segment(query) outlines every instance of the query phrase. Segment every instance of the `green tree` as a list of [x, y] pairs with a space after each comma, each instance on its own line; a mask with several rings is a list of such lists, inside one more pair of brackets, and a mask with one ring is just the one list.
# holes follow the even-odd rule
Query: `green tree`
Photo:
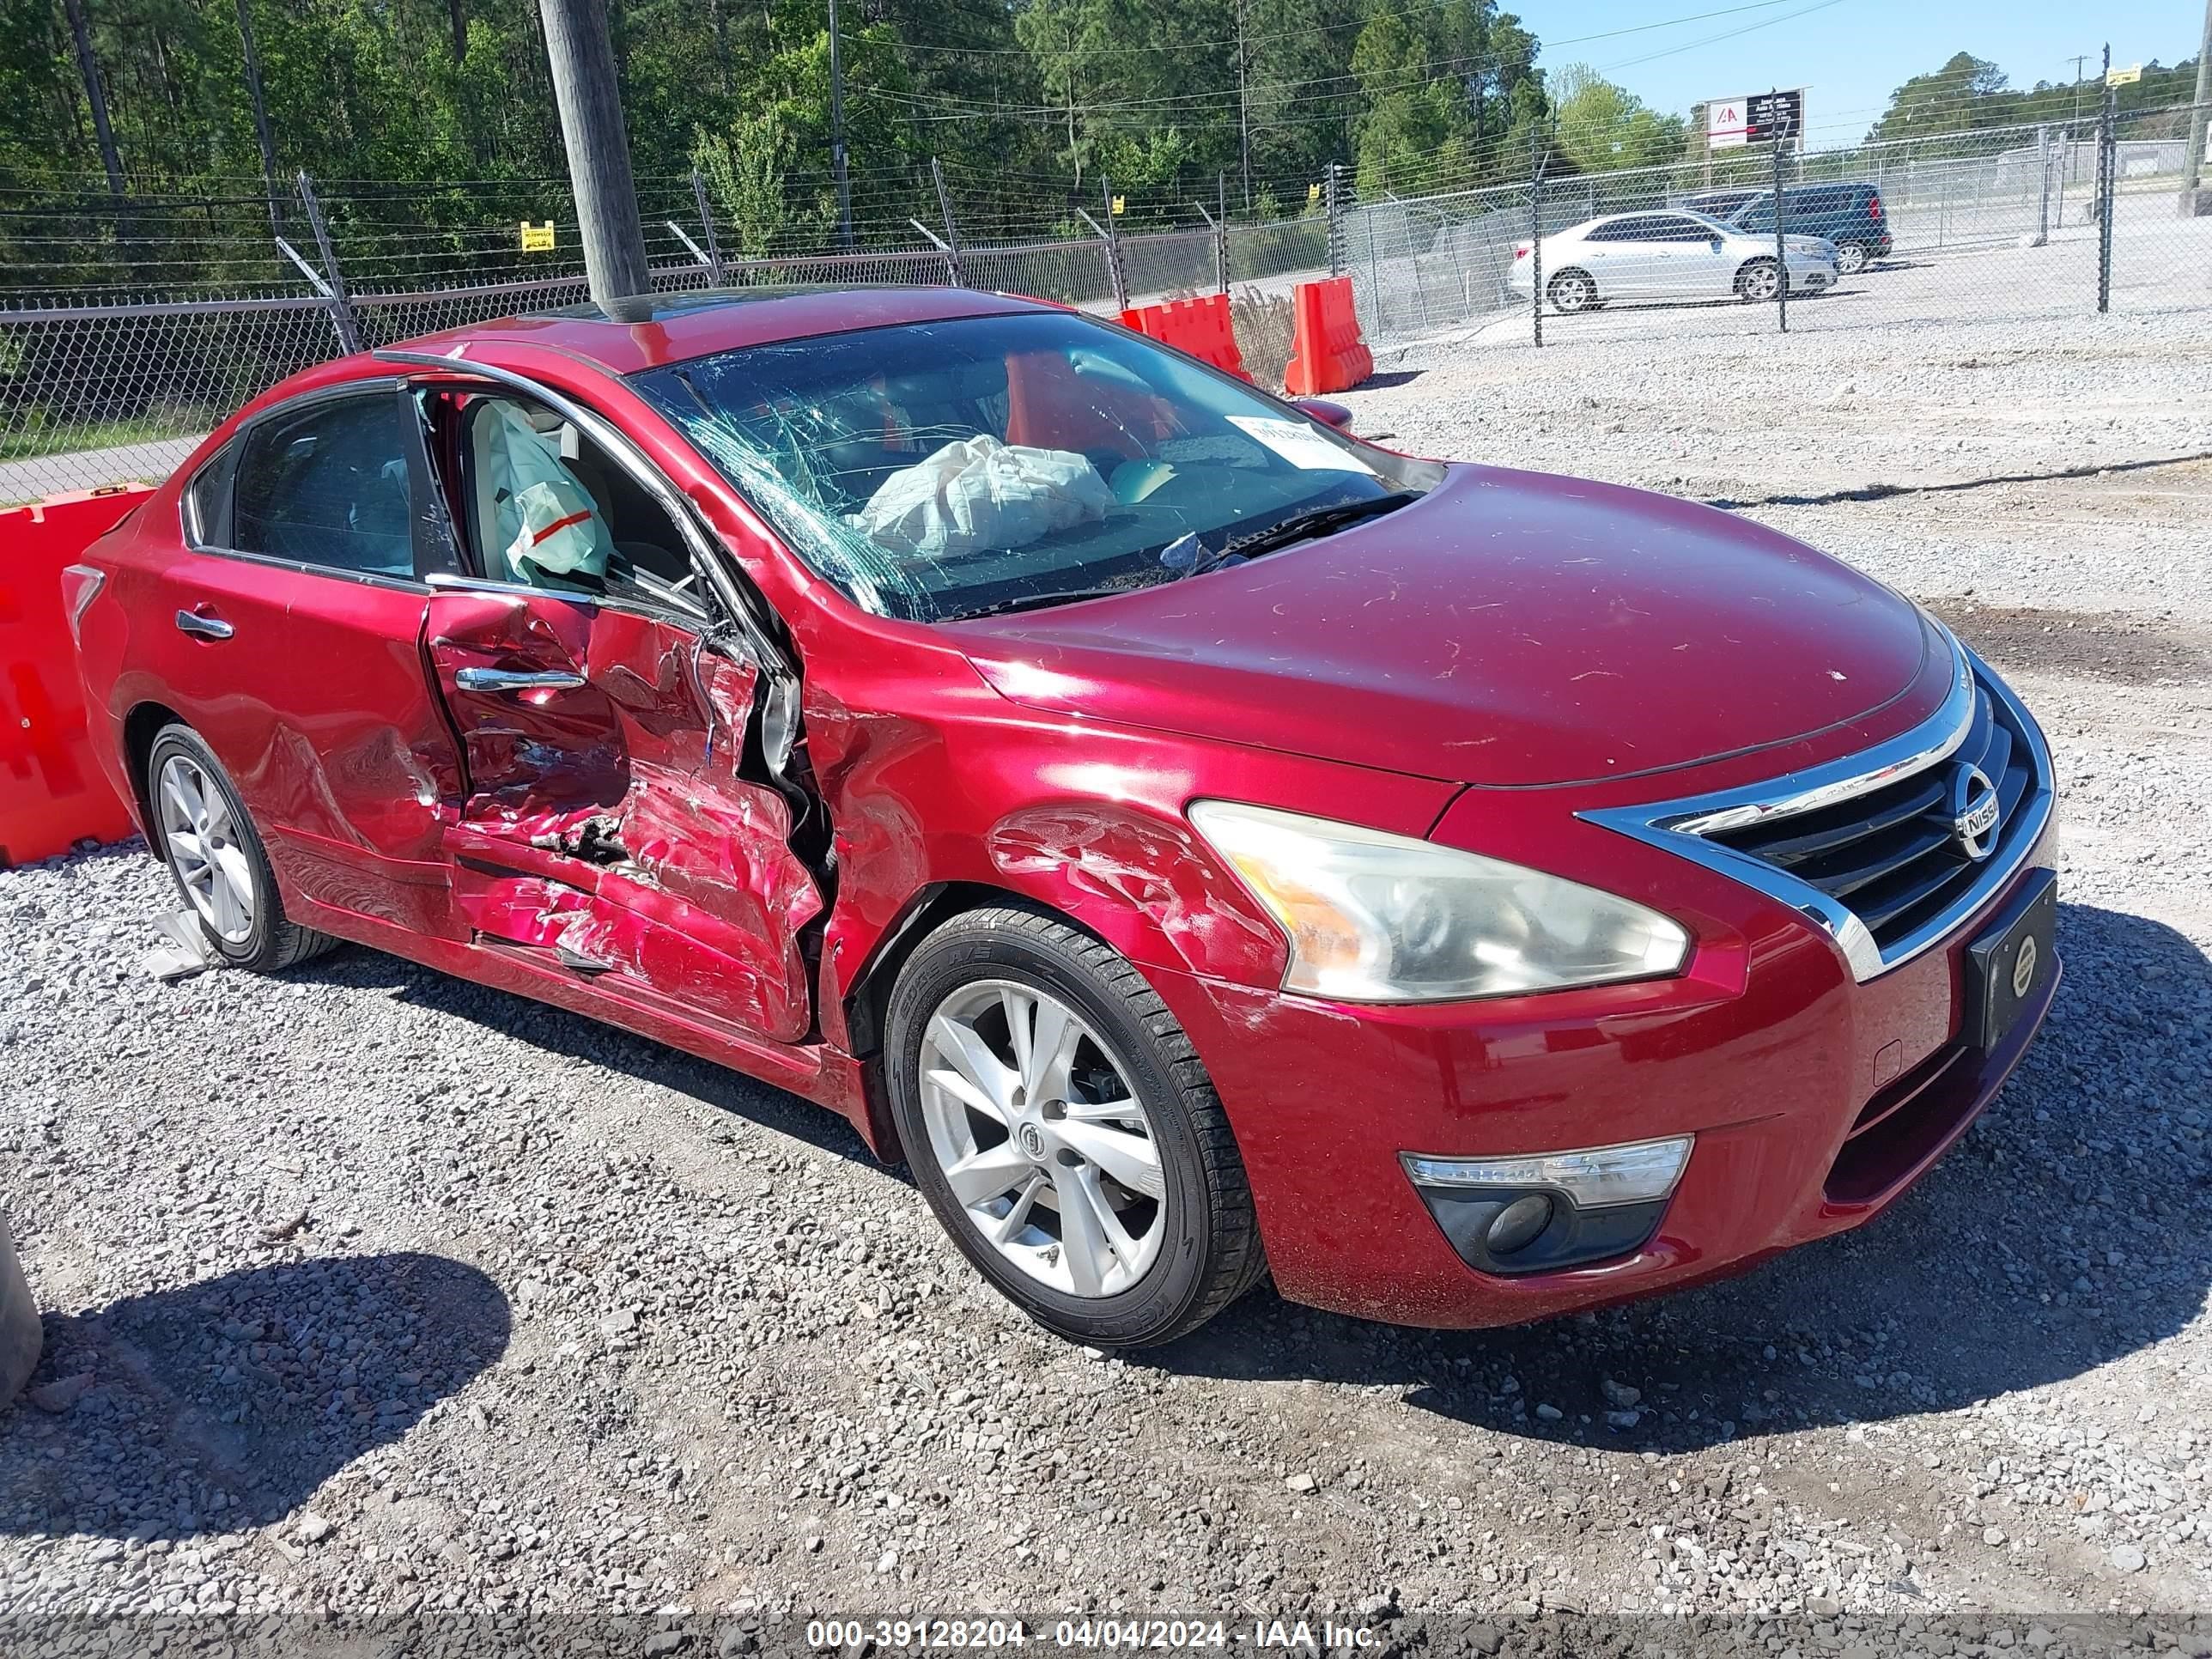
[[1589, 65], [1577, 64], [1561, 70], [1553, 83], [1553, 111], [1559, 149], [1577, 171], [1588, 172], [1660, 165], [1674, 161], [1682, 149], [1686, 125], [1681, 118], [1660, 114], [1645, 106], [1634, 94], [1605, 79]]

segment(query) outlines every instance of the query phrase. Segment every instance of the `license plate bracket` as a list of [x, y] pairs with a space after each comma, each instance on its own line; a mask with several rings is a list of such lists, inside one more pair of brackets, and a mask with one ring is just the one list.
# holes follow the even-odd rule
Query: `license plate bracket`
[[2031, 877], [2002, 914], [1966, 946], [1963, 959], [1961, 1042], [1987, 1053], [2000, 1043], [2025, 1006], [2046, 984], [2058, 965], [2055, 945], [2057, 885], [2055, 872], [2040, 869]]

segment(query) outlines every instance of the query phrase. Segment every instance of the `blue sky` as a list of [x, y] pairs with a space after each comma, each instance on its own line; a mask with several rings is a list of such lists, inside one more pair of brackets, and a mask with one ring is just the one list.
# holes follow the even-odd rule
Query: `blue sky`
[[[1791, 0], [1740, 11], [1747, 0], [1501, 0], [1502, 9], [1517, 13], [1544, 43], [1539, 64], [1554, 70], [1570, 63], [1586, 62], [1662, 112], [1685, 112], [1692, 103], [1779, 87], [1806, 86], [1808, 131], [1814, 144], [1851, 142], [1875, 120], [1892, 90], [1911, 75], [1932, 71], [1960, 49], [1997, 62], [2014, 86], [2071, 80], [2075, 53], [2091, 54], [2084, 72], [2094, 77], [2103, 43], [2110, 39], [2115, 64], [2174, 62], [2194, 56], [2204, 18], [2202, 0], [2130, 0], [2101, 8], [2067, 0]], [[1711, 12], [1727, 14], [1661, 27], [1639, 27]], [[1604, 39], [1570, 40], [1632, 29]]]

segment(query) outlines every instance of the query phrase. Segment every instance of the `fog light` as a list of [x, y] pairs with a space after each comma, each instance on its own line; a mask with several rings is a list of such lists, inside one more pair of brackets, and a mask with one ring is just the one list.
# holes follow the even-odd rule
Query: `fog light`
[[1688, 1158], [1694, 1138], [1686, 1135], [1611, 1146], [1512, 1157], [1463, 1158], [1402, 1153], [1401, 1161], [1420, 1199], [1462, 1259], [1479, 1271], [1509, 1277], [1553, 1272], [1631, 1255], [1653, 1238]]
[[1425, 1186], [1496, 1188], [1554, 1188], [1565, 1191], [1580, 1208], [1593, 1208], [1662, 1199], [1671, 1193], [1686, 1163], [1694, 1137], [1686, 1135], [1611, 1146], [1520, 1157], [1464, 1159], [1407, 1154], [1403, 1164], [1416, 1182]]
[[1518, 1199], [1501, 1209], [1487, 1228], [1484, 1242], [1492, 1255], [1504, 1257], [1525, 1248], [1540, 1235], [1552, 1219], [1553, 1206], [1550, 1198], [1542, 1194], [1530, 1194]]

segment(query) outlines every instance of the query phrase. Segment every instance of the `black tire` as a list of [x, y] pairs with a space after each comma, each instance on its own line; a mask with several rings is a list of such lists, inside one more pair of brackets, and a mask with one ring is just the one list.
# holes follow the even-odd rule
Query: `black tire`
[[1756, 258], [1746, 262], [1735, 276], [1735, 287], [1737, 295], [1746, 301], [1763, 303], [1777, 300], [1780, 280], [1778, 265], [1772, 258]]
[[[1169, 1342], [1204, 1324], [1258, 1283], [1266, 1268], [1250, 1191], [1234, 1136], [1209, 1078], [1180, 1024], [1131, 963], [1105, 945], [1048, 915], [1007, 907], [966, 913], [945, 921], [919, 946], [900, 972], [888, 1008], [884, 1061], [891, 1112], [917, 1186], [963, 1255], [996, 1289], [1040, 1325], [1073, 1342], [1127, 1349]], [[1071, 1007], [1115, 1049], [1131, 1093], [1147, 1115], [1169, 1200], [1157, 1224], [1170, 1230], [1149, 1269], [1135, 1284], [1115, 1294], [1085, 1298], [1032, 1279], [981, 1237], [939, 1169], [921, 1105], [920, 1071], [926, 1029], [935, 1011], [963, 987], [982, 980], [1008, 981], [1048, 994]]]
[[1865, 244], [1852, 240], [1836, 243], [1836, 269], [1839, 276], [1858, 274], [1865, 269], [1870, 259], [1869, 251]]
[[1547, 295], [1557, 313], [1572, 314], [1594, 307], [1600, 302], [1595, 283], [1585, 270], [1571, 267], [1561, 270], [1552, 277], [1547, 288]]
[[[229, 964], [257, 972], [277, 972], [334, 949], [338, 940], [289, 921], [263, 842], [226, 770], [198, 732], [181, 724], [171, 724], [158, 733], [148, 753], [145, 787], [157, 843], [154, 849], [171, 874], [185, 912], [198, 927], [210, 951]], [[210, 925], [191, 896], [172, 848], [161, 843], [160, 790], [163, 769], [173, 757], [185, 758], [225, 800], [234, 832], [233, 843], [244, 858], [252, 892], [250, 926], [241, 939], [228, 939]]]

